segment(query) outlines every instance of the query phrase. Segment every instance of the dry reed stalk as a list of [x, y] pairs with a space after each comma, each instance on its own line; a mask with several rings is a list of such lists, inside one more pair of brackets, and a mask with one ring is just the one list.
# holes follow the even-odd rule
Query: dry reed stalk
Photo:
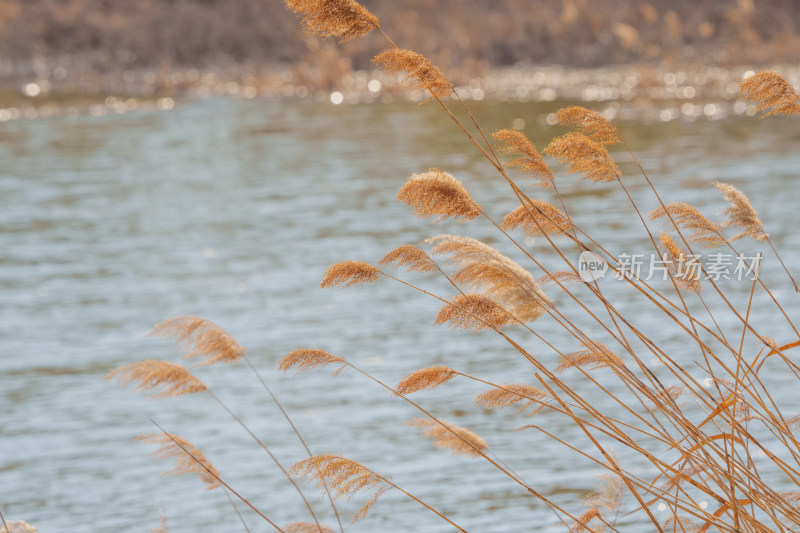
[[449, 422], [418, 418], [410, 421], [408, 424], [421, 430], [423, 436], [434, 440], [436, 446], [449, 450], [455, 454], [477, 457], [484, 455], [488, 447], [485, 441], [473, 432], [465, 428], [457, 426]]
[[188, 369], [182, 365], [165, 361], [145, 360], [117, 368], [108, 374], [105, 379], [115, 379], [123, 385], [136, 384], [133, 388], [134, 391], [154, 391], [151, 398], [162, 398], [207, 391], [206, 385], [190, 373]]
[[211, 321], [195, 316], [183, 316], [166, 320], [156, 325], [149, 335], [154, 336], [160, 336], [175, 339], [181, 350], [185, 352], [184, 357], [189, 358], [202, 357], [206, 359], [203, 364], [209, 365], [221, 362], [229, 363], [240, 359], [245, 353], [244, 348], [232, 337], [220, 327]]
[[760, 71], [741, 82], [739, 89], [746, 97], [756, 102], [758, 111], [764, 111], [764, 117], [772, 115], [782, 114], [786, 115], [800, 113], [800, 96], [788, 81], [780, 75], [771, 71]]
[[472, 220], [481, 214], [480, 208], [474, 201], [462, 184], [451, 175], [435, 168], [423, 173], [416, 173], [411, 176], [397, 194], [397, 199], [411, 206], [414, 210], [414, 214], [422, 218], [436, 215], [440, 216], [436, 222], [452, 217], [459, 221]]

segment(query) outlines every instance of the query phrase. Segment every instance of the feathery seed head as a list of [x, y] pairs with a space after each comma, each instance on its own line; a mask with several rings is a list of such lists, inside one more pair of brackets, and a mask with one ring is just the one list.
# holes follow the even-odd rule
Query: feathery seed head
[[380, 27], [378, 19], [364, 7], [360, 4], [353, 0], [285, 0], [287, 7], [294, 12], [303, 16], [303, 24], [307, 32], [322, 37], [335, 36], [341, 43], [365, 35], [371, 31]]
[[452, 453], [476, 457], [481, 456], [487, 450], [488, 446], [483, 439], [471, 431], [466, 429], [444, 421], [440, 422], [432, 419], [412, 419], [408, 424], [422, 430], [422, 436], [429, 438], [434, 439], [436, 446], [450, 450]]
[[174, 468], [166, 472], [167, 475], [198, 474], [208, 490], [221, 486], [220, 475], [218, 471], [205, 456], [203, 452], [186, 440], [176, 435], [160, 433], [137, 436], [137, 440], [161, 445], [151, 454], [157, 459], [175, 459], [177, 464]]
[[176, 340], [181, 350], [185, 352], [184, 358], [203, 357], [207, 360], [202, 364], [210, 365], [219, 362], [232, 362], [241, 358], [245, 354], [244, 349], [234, 338], [213, 322], [196, 316], [183, 316], [166, 320], [155, 326], [149, 335], [172, 338]]
[[321, 487], [328, 487], [333, 498], [338, 498], [344, 496], [348, 498], [363, 490], [376, 490], [368, 502], [358, 511], [353, 519], [353, 523], [363, 517], [380, 496], [391, 488], [385, 477], [379, 475], [357, 462], [338, 455], [328, 454], [320, 454], [308, 458], [294, 464], [290, 469], [292, 475], [313, 480]]
[[476, 396], [475, 401], [476, 405], [482, 406], [490, 409], [510, 407], [510, 406], [519, 405], [519, 412], [535, 406], [531, 414], [535, 414], [545, 406], [545, 402], [548, 397], [547, 393], [532, 386], [525, 384], [519, 384], [509, 383], [492, 388]]
[[660, 207], [650, 212], [649, 217], [652, 220], [671, 217], [674, 222], [683, 230], [691, 233], [687, 239], [691, 242], [696, 243], [706, 248], [712, 248], [723, 246], [726, 242], [720, 226], [708, 220], [695, 208], [683, 202], [675, 202], [664, 207]]
[[450, 380], [455, 374], [455, 370], [449, 367], [443, 366], [435, 366], [417, 370], [408, 374], [396, 385], [395, 390], [402, 395], [406, 395], [424, 389], [432, 389]]
[[564, 360], [554, 369], [559, 372], [572, 368], [579, 367], [588, 367], [588, 370], [595, 370], [603, 368], [610, 368], [615, 371], [625, 366], [622, 360], [605, 345], [596, 341], [590, 342], [584, 341], [585, 350], [574, 352], [566, 355]]
[[568, 126], [572, 126], [584, 135], [593, 141], [600, 144], [605, 145], [613, 144], [621, 142], [621, 138], [616, 127], [601, 114], [579, 106], [571, 106], [557, 111], [556, 117], [559, 122]]
[[672, 275], [679, 287], [692, 292], [699, 293], [702, 287], [701, 279], [701, 273], [698, 263], [698, 268], [692, 269], [685, 253], [674, 241], [672, 237], [668, 234], [660, 232], [660, 241], [666, 250], [665, 259], [670, 262], [668, 267]]
[[397, 266], [405, 266], [408, 271], [427, 272], [434, 271], [438, 269], [435, 263], [423, 250], [412, 244], [404, 244], [387, 253], [377, 264], [382, 265], [391, 264]]
[[335, 533], [333, 529], [327, 526], [318, 526], [317, 524], [308, 522], [295, 522], [287, 525], [282, 528], [285, 533]]
[[279, 363], [279, 370], [285, 372], [292, 371], [297, 374], [313, 369], [324, 367], [331, 364], [347, 365], [341, 357], [319, 350], [300, 348], [292, 351], [281, 359]]
[[743, 230], [731, 239], [733, 241], [746, 237], [751, 237], [757, 240], [766, 241], [769, 236], [765, 233], [763, 225], [747, 196], [743, 192], [728, 184], [716, 181], [714, 184], [732, 205], [724, 210], [723, 213], [727, 218], [722, 227], [736, 226]]
[[328, 268], [320, 285], [321, 288], [328, 288], [342, 285], [346, 287], [361, 283], [370, 283], [376, 281], [380, 276], [380, 270], [366, 262], [360, 261], [347, 260], [332, 265]]
[[436, 222], [441, 221], [451, 216], [459, 221], [472, 220], [481, 214], [480, 208], [475, 202], [461, 183], [450, 174], [435, 168], [426, 172], [413, 174], [402, 187], [397, 194], [397, 199], [411, 206], [414, 210], [414, 214], [420, 217], [440, 215]]
[[390, 72], [397, 72], [402, 73], [403, 77], [402, 81], [411, 89], [428, 90], [433, 95], [440, 98], [449, 95], [453, 89], [452, 85], [432, 62], [422, 55], [409, 50], [392, 48], [377, 55], [372, 61]]
[[510, 129], [503, 129], [492, 134], [493, 137], [502, 143], [500, 150], [503, 153], [509, 155], [516, 155], [520, 156], [508, 162], [509, 166], [516, 167], [537, 179], [536, 186], [550, 188], [555, 187], [555, 182], [553, 174], [531, 141], [521, 131]]
[[549, 284], [557, 284], [556, 282], [560, 283], [563, 285], [568, 285], [577, 284], [582, 281], [578, 275], [571, 271], [556, 271], [544, 275], [537, 279], [537, 282], [542, 285]]
[[604, 146], [580, 133], [570, 133], [556, 138], [545, 148], [544, 153], [559, 160], [565, 164], [569, 173], [582, 173], [585, 179], [597, 183], [604, 183], [618, 180], [621, 174], [617, 166]]
[[529, 235], [534, 236], [547, 234], [562, 233], [569, 231], [573, 226], [571, 219], [550, 203], [542, 200], [532, 199], [530, 204], [520, 205], [504, 217], [501, 227], [506, 230], [520, 228]]
[[452, 329], [488, 329], [497, 328], [516, 321], [514, 317], [487, 296], [466, 293], [457, 295], [438, 312], [435, 322], [436, 325], [448, 324]]
[[763, 117], [780, 114], [793, 114], [800, 113], [800, 97], [797, 92], [787, 80], [777, 73], [770, 71], [761, 71], [745, 79], [739, 86], [740, 91], [749, 99], [757, 103], [757, 111], [765, 111]]
[[463, 270], [458, 278], [472, 288], [480, 288], [484, 293], [510, 312], [518, 320], [525, 322], [532, 322], [544, 314], [546, 305], [551, 307], [552, 303], [542, 291], [534, 277], [526, 270], [509, 258], [488, 245], [469, 237], [446, 235], [440, 235], [425, 242], [434, 243], [432, 254], [449, 255], [452, 261]]
[[182, 365], [165, 361], [145, 360], [115, 369], [107, 375], [105, 379], [115, 379], [124, 386], [135, 382], [134, 391], [154, 391], [161, 390], [150, 396], [154, 398], [162, 398], [206, 391], [206, 385], [190, 373], [188, 369]]

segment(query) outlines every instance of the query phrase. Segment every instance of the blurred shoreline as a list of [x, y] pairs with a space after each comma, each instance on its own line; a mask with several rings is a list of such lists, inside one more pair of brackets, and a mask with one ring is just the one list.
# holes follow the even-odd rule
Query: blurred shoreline
[[[89, 114], [97, 116], [112, 113], [172, 109], [178, 102], [207, 97], [258, 98], [309, 100], [330, 104], [387, 103], [398, 101], [425, 101], [424, 92], [407, 90], [398, 78], [378, 70], [351, 70], [342, 72], [336, 81], [331, 80], [328, 72], [323, 80], [293, 65], [260, 70], [241, 66], [215, 70], [184, 69], [178, 70], [127, 70], [119, 74], [68, 71], [60, 62], [41, 63], [29, 75], [4, 78], [0, 84], [0, 121]], [[752, 114], [755, 110], [739, 94], [738, 83], [757, 69], [753, 67], [699, 67], [675, 70], [647, 65], [624, 65], [590, 68], [518, 65], [513, 67], [486, 69], [478, 75], [460, 73], [454, 76], [456, 90], [463, 99], [472, 101], [527, 102], [572, 101], [602, 111], [609, 119], [647, 121], [705, 118], [718, 119], [734, 114]], [[772, 67], [796, 86], [800, 85], [800, 65], [777, 65]]]

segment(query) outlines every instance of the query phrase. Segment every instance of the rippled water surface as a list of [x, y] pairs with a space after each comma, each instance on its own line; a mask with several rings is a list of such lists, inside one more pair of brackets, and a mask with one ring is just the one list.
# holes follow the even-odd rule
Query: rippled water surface
[[[145, 337], [153, 324], [170, 316], [196, 314], [215, 320], [237, 338], [275, 389], [313, 449], [344, 454], [392, 476], [394, 481], [474, 532], [563, 531], [553, 514], [487, 463], [439, 451], [405, 424], [419, 412], [352, 371], [333, 377], [323, 371], [294, 377], [277, 374], [277, 361], [294, 347], [312, 346], [343, 355], [390, 384], [417, 368], [439, 363], [498, 382], [536, 382], [531, 367], [496, 335], [451, 331], [432, 325], [439, 302], [388, 280], [348, 290], [319, 290], [317, 286], [328, 264], [347, 258], [375, 261], [400, 242], [416, 242], [439, 233], [461, 233], [488, 240], [527, 266], [521, 253], [503, 241], [487, 222], [433, 224], [413, 217], [407, 207], [394, 201], [394, 194], [411, 173], [436, 166], [457, 175], [489, 214], [499, 219], [516, 204], [505, 185], [434, 104], [339, 106], [289, 102], [208, 100], [185, 103], [172, 112], [0, 122], [0, 504], [7, 518], [28, 520], [44, 532], [150, 531], [163, 510], [171, 532], [240, 531], [236, 516], [221, 491], [205, 492], [197, 478], [159, 476], [169, 465], [151, 460], [148, 446], [131, 438], [154, 430], [148, 416], [201, 447], [233, 486], [278, 523], [309, 519], [301, 502], [266, 456], [217, 404], [203, 394], [153, 402], [102, 379], [112, 368], [145, 358], [178, 358], [168, 341]], [[780, 119], [733, 118], [724, 121], [621, 126], [664, 198], [691, 202], [711, 217], [726, 206], [710, 181], [725, 180], [747, 191], [787, 263], [797, 265], [800, 122]], [[537, 430], [511, 431], [533, 420], [589, 451], [581, 432], [553, 412], [544, 412], [531, 419], [484, 411], [470, 401], [484, 386], [457, 379], [439, 390], [418, 395], [419, 402], [441, 417], [474, 430], [528, 483], [578, 514], [581, 497], [596, 486], [600, 469], [554, 443]], [[588, 185], [575, 176], [558, 175], [565, 201], [578, 222], [613, 251], [648, 250], [648, 241], [622, 191], [615, 185]], [[244, 364], [197, 369], [197, 374], [266, 441], [285, 465], [303, 457], [297, 441]], [[653, 307], [612, 279], [601, 281], [622, 310], [681, 362], [698, 358], [696, 345], [669, 327]], [[352, 531], [450, 531], [436, 516], [395, 491], [388, 493]], [[552, 107], [516, 104], [482, 104], [474, 110], [488, 131], [526, 120], [526, 131], [540, 147], [561, 130], [539, 124]], [[789, 342], [792, 333], [760, 290], [751, 313], [766, 334]], [[770, 255], [762, 276], [794, 317], [798, 298]], [[656, 206], [627, 154], [616, 152], [626, 181], [644, 212]], [[776, 364], [770, 378], [789, 415], [800, 409], [786, 372]], [[579, 347], [551, 318], [543, 317], [533, 328], [567, 352]], [[551, 367], [558, 357], [526, 331], [511, 328], [510, 333]], [[547, 290], [556, 303], [601, 340], [605, 337], [553, 287]], [[565, 268], [543, 239], [524, 245], [554, 270]], [[443, 296], [452, 294], [446, 281], [428, 273], [409, 278]], [[736, 339], [741, 327], [707, 290], [721, 325]], [[751, 284], [729, 280], [721, 284], [742, 310]], [[244, 513], [254, 532], [270, 530], [252, 514]], [[329, 524], [335, 522], [323, 502], [314, 505]], [[359, 498], [340, 504], [345, 515], [357, 509]], [[654, 472], [636, 461], [631, 467], [646, 478]], [[741, 241], [745, 252], [762, 250], [759, 242]], [[597, 404], [614, 412], [620, 408], [597, 395]], [[569, 373], [569, 379], [591, 395], [595, 391]]]

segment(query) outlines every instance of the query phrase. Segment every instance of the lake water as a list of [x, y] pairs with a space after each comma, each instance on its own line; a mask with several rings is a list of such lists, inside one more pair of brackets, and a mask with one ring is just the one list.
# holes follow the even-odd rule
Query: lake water
[[[394, 246], [443, 233], [460, 233], [488, 240], [522, 263], [521, 254], [499, 238], [486, 221], [435, 224], [415, 217], [393, 198], [409, 174], [436, 166], [454, 174], [497, 219], [516, 205], [505, 185], [434, 104], [354, 105], [213, 99], [184, 102], [171, 112], [0, 122], [0, 505], [7, 519], [31, 521], [44, 533], [139, 532], [154, 529], [163, 510], [171, 532], [242, 530], [221, 491], [206, 492], [195, 477], [160, 477], [171, 465], [151, 459], [149, 447], [131, 438], [154, 430], [148, 416], [201, 448], [232, 485], [278, 523], [309, 519], [303, 506], [271, 462], [221, 408], [203, 394], [153, 402], [102, 379], [112, 368], [146, 358], [179, 358], [168, 341], [144, 337], [155, 323], [172, 316], [194, 314], [216, 321], [240, 341], [276, 391], [314, 451], [343, 454], [376, 469], [473, 532], [565, 531], [546, 508], [486, 463], [439, 450], [405, 424], [420, 413], [353, 372], [331, 377], [326, 371], [291, 377], [277, 373], [277, 361], [294, 347], [311, 346], [342, 355], [390, 384], [420, 367], [442, 364], [497, 382], [534, 382], [533, 369], [494, 334], [450, 331], [432, 324], [440, 304], [389, 280], [347, 290], [317, 289], [327, 265], [348, 258], [374, 262]], [[748, 193], [785, 260], [800, 274], [798, 221], [800, 121], [736, 117], [723, 120], [620, 125], [666, 200], [690, 202], [710, 217], [726, 206], [710, 182], [718, 178]], [[424, 407], [483, 436], [492, 450], [530, 484], [579, 515], [582, 497], [595, 487], [601, 470], [533, 430], [512, 431], [532, 420], [585, 447], [580, 431], [556, 413], [544, 412], [531, 419], [477, 409], [470, 399], [485, 387], [457, 378], [440, 389], [415, 396]], [[266, 441], [285, 465], [304, 457], [294, 437], [244, 363], [197, 369], [197, 374]], [[650, 250], [635, 215], [616, 184], [588, 185], [576, 176], [557, 177], [575, 219], [614, 251]], [[352, 531], [451, 531], [436, 516], [395, 491], [388, 493]], [[698, 356], [690, 341], [667, 328], [654, 309], [614, 280], [602, 281], [610, 296], [676, 358], [689, 362]], [[487, 131], [521, 124], [540, 148], [562, 130], [541, 124], [555, 104], [480, 104], [474, 110]], [[765, 334], [789, 343], [793, 336], [759, 290], [752, 313]], [[798, 297], [770, 254], [762, 276], [796, 319]], [[795, 385], [777, 363], [770, 377], [788, 416], [800, 411]], [[627, 183], [645, 211], [657, 207], [627, 155], [616, 152]], [[579, 348], [551, 319], [543, 316], [533, 327], [568, 352]], [[551, 367], [558, 358], [524, 330], [511, 328], [510, 333]], [[741, 327], [707, 290], [722, 327], [736, 338]], [[526, 245], [551, 268], [564, 269], [543, 239]], [[430, 274], [408, 277], [445, 297], [452, 294], [446, 282]], [[547, 293], [582, 325], [592, 327], [556, 287]], [[720, 282], [736, 303], [745, 305], [749, 282]], [[647, 531], [636, 516], [619, 519], [630, 530]], [[321, 500], [314, 500], [321, 517], [333, 526], [332, 514]], [[270, 531], [252, 514], [244, 513], [253, 531]], [[346, 516], [359, 507], [359, 498], [339, 505]], [[746, 239], [740, 248], [753, 253], [764, 247]], [[653, 473], [644, 464], [630, 466], [646, 478]], [[598, 396], [599, 407], [616, 408]]]

